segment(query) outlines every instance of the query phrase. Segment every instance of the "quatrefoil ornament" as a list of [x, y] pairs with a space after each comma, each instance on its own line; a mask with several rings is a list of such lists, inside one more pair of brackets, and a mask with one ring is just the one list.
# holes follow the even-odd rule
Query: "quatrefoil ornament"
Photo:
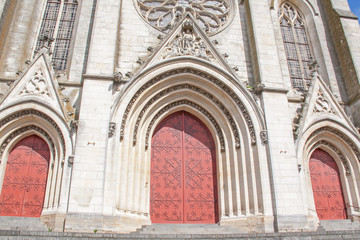
[[184, 14], [189, 13], [193, 16], [199, 26], [209, 35], [214, 35], [222, 30], [229, 25], [234, 15], [233, 10], [235, 9], [233, 0], [134, 0], [139, 13], [145, 21], [158, 30], [166, 33], [170, 31], [171, 28]]

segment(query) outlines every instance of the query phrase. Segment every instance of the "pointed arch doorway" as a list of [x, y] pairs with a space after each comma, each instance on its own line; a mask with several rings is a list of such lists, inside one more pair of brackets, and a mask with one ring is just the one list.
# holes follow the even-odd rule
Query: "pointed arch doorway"
[[217, 183], [216, 170], [215, 144], [209, 131], [201, 121], [189, 113], [184, 111], [180, 111], [173, 114], [164, 119], [156, 128], [152, 138], [151, 160], [150, 215], [152, 223], [218, 223]]
[[49, 147], [45, 141], [36, 135], [32, 135], [19, 141], [10, 152], [6, 166], [5, 174], [0, 197], [0, 216], [33, 217], [40, 217], [43, 207], [48, 171], [49, 167], [50, 153]]
[[316, 149], [312, 154], [310, 159], [309, 166], [312, 185], [315, 205], [317, 214], [320, 220], [324, 220], [347, 219], [346, 208], [342, 188], [341, 186], [340, 173], [337, 165], [333, 158], [326, 152], [320, 149]]

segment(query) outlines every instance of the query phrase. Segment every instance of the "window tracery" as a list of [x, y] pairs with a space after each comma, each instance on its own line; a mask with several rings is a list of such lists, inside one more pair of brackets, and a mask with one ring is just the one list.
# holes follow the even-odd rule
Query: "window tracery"
[[78, 0], [48, 0], [46, 6], [41, 26], [37, 44], [35, 49], [38, 50], [45, 45], [46, 45], [46, 41], [55, 41], [55, 43], [51, 50], [53, 51], [52, 58], [54, 65], [54, 69], [59, 70], [65, 70], [69, 52], [71, 39], [73, 31], [78, 4]]
[[231, 11], [233, 7], [232, 0], [135, 0], [135, 3], [141, 16], [152, 26], [161, 31], [168, 33], [172, 25], [173, 26], [179, 17], [188, 12], [195, 18], [200, 27], [211, 35], [212, 35], [220, 31], [227, 26], [230, 21], [231, 15], [232, 17]]
[[311, 79], [311, 77], [309, 73], [308, 66], [312, 59], [312, 55], [307, 35], [305, 23], [302, 16], [298, 10], [294, 7], [288, 3], [284, 3], [279, 10], [280, 26], [289, 69], [292, 86], [293, 88], [301, 90], [305, 89], [305, 83]]

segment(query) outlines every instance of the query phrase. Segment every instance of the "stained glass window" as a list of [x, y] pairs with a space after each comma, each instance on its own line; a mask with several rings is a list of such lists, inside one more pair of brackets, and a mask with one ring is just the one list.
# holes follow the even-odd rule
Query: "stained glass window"
[[78, 5], [78, 0], [48, 0], [46, 6], [39, 35], [38, 41], [36, 46], [36, 50], [39, 50], [45, 43], [42, 37], [46, 36], [55, 40], [55, 44], [53, 45], [51, 50], [53, 51], [52, 58], [54, 65], [54, 69], [59, 70], [65, 70], [69, 52], [71, 39], [73, 31], [76, 13]]
[[289, 4], [286, 3], [281, 6], [279, 13], [281, 30], [289, 69], [292, 87], [300, 90], [305, 89], [305, 82], [310, 81], [310, 77], [308, 69], [308, 65], [310, 62], [312, 57], [307, 35], [306, 30], [305, 24], [302, 17], [300, 13], [296, 8]]

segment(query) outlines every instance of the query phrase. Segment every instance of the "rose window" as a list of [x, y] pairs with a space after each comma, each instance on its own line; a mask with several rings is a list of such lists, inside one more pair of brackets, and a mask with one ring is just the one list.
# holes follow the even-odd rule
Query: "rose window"
[[190, 13], [194, 18], [202, 29], [211, 35], [213, 35], [225, 28], [230, 23], [230, 19], [233, 15], [231, 12], [234, 8], [233, 0], [135, 0], [137, 8], [141, 15], [150, 25], [163, 32], [168, 32], [178, 19], [186, 13]]

